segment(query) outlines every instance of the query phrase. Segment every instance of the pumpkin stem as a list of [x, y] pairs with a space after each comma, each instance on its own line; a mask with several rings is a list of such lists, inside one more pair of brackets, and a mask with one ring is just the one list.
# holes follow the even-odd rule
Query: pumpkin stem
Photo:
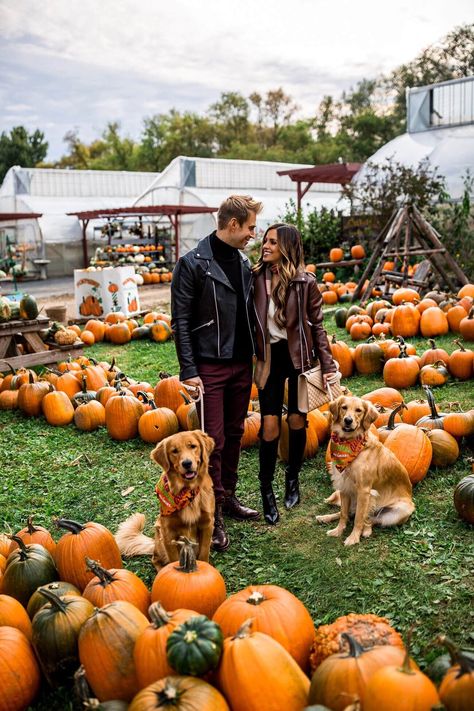
[[65, 602], [60, 597], [50, 590], [46, 588], [42, 588], [40, 587], [37, 591], [51, 603], [52, 607], [55, 607], [58, 611], [62, 612], [66, 612], [67, 606]]
[[161, 604], [160, 602], [153, 602], [148, 609], [148, 613], [152, 623], [155, 629], [158, 629], [163, 626], [169, 623], [172, 617], [169, 614]]
[[439, 415], [436, 408], [436, 405], [433, 393], [431, 389], [427, 385], [423, 385], [424, 390], [425, 390], [429, 406], [430, 406], [431, 416], [432, 419], [438, 419]]
[[109, 571], [101, 566], [98, 562], [85, 556], [86, 568], [92, 572], [93, 572], [96, 577], [98, 577], [102, 586], [105, 587], [113, 582], [115, 579], [114, 575]]
[[156, 693], [158, 705], [156, 708], [159, 708], [169, 706], [177, 707], [179, 705], [179, 699], [182, 693], [177, 687], [175, 683], [167, 679], [164, 688], [160, 691]]
[[431, 347], [431, 349], [436, 349], [436, 344], [434, 340], [435, 339], [429, 339], [428, 341]]
[[387, 427], [388, 430], [392, 430], [395, 429], [395, 418], [398, 413], [402, 410], [407, 408], [406, 404], [403, 402], [401, 402], [392, 410], [389, 416]]
[[171, 542], [179, 547], [179, 566], [176, 567], [177, 570], [187, 573], [195, 572], [199, 568], [197, 567], [196, 552], [198, 547], [198, 543], [191, 540], [185, 536], [180, 536], [178, 539]]
[[16, 372], [15, 369], [12, 367], [10, 363], [7, 363], [8, 367], [10, 370], [13, 376], [14, 374], [15, 376]]
[[166, 379], [171, 377], [173, 376], [169, 373], [165, 371], [161, 371], [160, 370], [159, 375], [160, 380]]
[[244, 639], [250, 636], [251, 632], [251, 628], [253, 624], [254, 618], [249, 618], [241, 625], [236, 633], [232, 639]]
[[356, 658], [362, 655], [366, 651], [363, 647], [354, 637], [344, 631], [341, 635], [341, 638], [348, 643], [349, 647], [349, 652], [348, 656], [352, 658]]
[[56, 518], [52, 522], [59, 528], [63, 528], [74, 534], [78, 534], [82, 532], [85, 528], [83, 524], [76, 522], [72, 520], [61, 518]]
[[29, 516], [27, 520], [27, 525], [28, 533], [31, 535], [39, 530], [33, 524], [33, 517], [31, 516]]
[[259, 591], [255, 591], [247, 598], [246, 602], [250, 604], [255, 606], [259, 605], [264, 601], [266, 600], [265, 596], [260, 592]]
[[412, 637], [415, 626], [413, 623], [408, 631], [406, 635], [406, 646], [404, 659], [402, 665], [398, 670], [403, 673], [410, 675], [414, 675], [416, 672], [410, 668], [410, 650]]
[[140, 401], [140, 396], [142, 397], [144, 404], [150, 405], [152, 410], [153, 409], [158, 409], [155, 402], [153, 398], [148, 396], [144, 391], [138, 391], [136, 396]]
[[28, 557], [28, 549], [23, 540], [21, 537], [13, 534], [7, 537], [14, 541], [18, 544], [20, 551], [20, 560], [26, 560]]
[[466, 350], [463, 344], [459, 339], [455, 339], [454, 342], [456, 344], [457, 344], [462, 352], [466, 352]]
[[460, 669], [456, 677], [457, 678], [461, 677], [464, 674], [471, 674], [474, 670], [474, 652], [469, 649], [462, 649], [455, 644], [452, 640], [445, 635], [439, 635], [435, 638], [434, 643], [445, 647], [448, 651], [450, 655], [452, 665], [459, 665]]
[[113, 356], [110, 366], [108, 370], [110, 371], [108, 372], [113, 372], [115, 367], [115, 356]]
[[186, 404], [190, 404], [193, 402], [192, 399], [181, 390], [179, 390], [179, 393], [183, 399], [185, 403]]

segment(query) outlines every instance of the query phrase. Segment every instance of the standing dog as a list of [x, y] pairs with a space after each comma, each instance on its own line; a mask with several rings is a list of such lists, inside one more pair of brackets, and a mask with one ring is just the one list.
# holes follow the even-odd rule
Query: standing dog
[[329, 405], [332, 421], [330, 446], [331, 456], [330, 471], [335, 493], [325, 501], [336, 504], [340, 494], [340, 513], [317, 516], [316, 521], [323, 523], [339, 520], [337, 527], [327, 532], [329, 536], [341, 537], [346, 527], [351, 513], [355, 515], [354, 526], [350, 535], [344, 541], [345, 546], [359, 543], [361, 536], [368, 537], [372, 534], [372, 525], [393, 526], [406, 522], [415, 509], [412, 497], [412, 486], [406, 470], [393, 453], [381, 443], [368, 429], [378, 416], [376, 409], [371, 403], [356, 397], [341, 396]]
[[121, 552], [127, 556], [151, 554], [153, 563], [158, 571], [167, 563], [179, 560], [179, 555], [175, 541], [182, 535], [198, 544], [197, 559], [208, 562], [214, 519], [215, 502], [212, 483], [208, 470], [209, 456], [214, 447], [214, 440], [201, 430], [176, 433], [162, 440], [151, 453], [150, 458], [163, 469], [163, 473], [156, 487], [156, 492], [160, 506], [160, 513], [155, 524], [155, 535], [154, 539], [144, 535], [145, 516], [137, 512], [120, 524], [115, 537]]

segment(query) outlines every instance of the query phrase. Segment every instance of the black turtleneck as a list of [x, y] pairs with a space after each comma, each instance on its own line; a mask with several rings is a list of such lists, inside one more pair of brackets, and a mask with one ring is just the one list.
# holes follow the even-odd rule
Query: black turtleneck
[[248, 361], [252, 356], [253, 350], [248, 323], [248, 317], [246, 313], [244, 294], [243, 290], [241, 260], [239, 250], [222, 241], [215, 232], [210, 235], [210, 244], [214, 257], [216, 261], [224, 272], [237, 295], [237, 306], [235, 336], [232, 360], [239, 361]]

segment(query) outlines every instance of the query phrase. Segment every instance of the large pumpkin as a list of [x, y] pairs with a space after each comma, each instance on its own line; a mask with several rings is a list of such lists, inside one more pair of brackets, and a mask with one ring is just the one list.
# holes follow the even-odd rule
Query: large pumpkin
[[105, 408], [101, 403], [95, 400], [91, 400], [90, 402], [80, 404], [76, 409], [74, 413], [74, 424], [79, 430], [88, 432], [93, 431], [105, 425]]
[[379, 645], [393, 645], [404, 649], [404, 644], [400, 635], [389, 623], [387, 619], [373, 614], [361, 614], [351, 613], [346, 616], [339, 617], [331, 624], [319, 626], [316, 630], [310, 658], [311, 667], [314, 671], [321, 663], [321, 662], [332, 654], [340, 653], [348, 649], [348, 642], [341, 634], [348, 633], [360, 643], [363, 647], [368, 648]]
[[123, 568], [119, 549], [112, 533], [101, 524], [93, 522], [83, 524], [66, 519], [55, 519], [56, 526], [67, 531], [58, 542], [55, 553], [55, 558], [61, 579], [70, 582], [82, 591], [94, 576], [92, 572], [86, 570], [85, 561], [86, 556], [99, 561], [104, 568]]
[[[403, 665], [388, 665], [381, 668], [373, 674], [366, 686], [364, 701], [364, 711], [398, 711], [402, 708], [420, 711], [430, 711], [439, 701], [439, 697], [433, 682], [424, 674], [418, 670], [413, 668], [407, 651]], [[402, 699], [404, 706], [399, 706]]]
[[193, 544], [187, 539], [181, 536], [182, 542], [179, 563], [173, 562], [163, 567], [158, 573], [154, 580], [151, 592], [151, 602], [159, 601], [167, 609], [192, 609], [211, 618], [217, 609], [226, 597], [226, 588], [224, 580], [219, 571], [211, 565], [203, 561], [197, 561]]
[[131, 700], [139, 688], [133, 656], [133, 652], [136, 640], [148, 625], [148, 620], [133, 604], [123, 601], [115, 601], [97, 610], [83, 625], [79, 637], [79, 658], [85, 669], [88, 681], [99, 701], [115, 699]]
[[24, 607], [17, 599], [5, 594], [0, 594], [0, 627], [6, 626], [18, 628], [31, 642], [32, 630], [31, 621]]
[[397, 405], [403, 402], [403, 396], [397, 389], [390, 387], [382, 387], [362, 395], [362, 399], [371, 402], [375, 405], [380, 405], [390, 409], [392, 409]]
[[71, 423], [74, 417], [74, 408], [69, 397], [65, 392], [59, 391], [47, 393], [42, 400], [41, 405], [43, 413], [48, 424], [55, 426], [65, 426]]
[[184, 609], [178, 609], [168, 613], [159, 602], [154, 602], [149, 608], [148, 613], [152, 623], [147, 626], [137, 639], [134, 649], [134, 660], [139, 684], [139, 688], [143, 688], [157, 680], [174, 673], [168, 661], [166, 651], [166, 645], [168, 637], [174, 630], [191, 617], [197, 615], [195, 611]]
[[85, 562], [86, 566], [95, 576], [88, 583], [83, 592], [83, 597], [90, 601], [95, 607], [102, 607], [111, 602], [118, 600], [124, 600], [131, 603], [146, 616], [150, 603], [150, 593], [141, 579], [134, 572], [121, 568], [108, 570], [101, 566], [98, 562], [86, 557]]
[[48, 682], [52, 686], [63, 685], [66, 680], [71, 678], [79, 665], [78, 646], [78, 638], [81, 627], [94, 611], [93, 605], [82, 597], [75, 595], [59, 597], [53, 592], [44, 587], [39, 593], [45, 597], [46, 603], [36, 614], [33, 620], [32, 631], [32, 643], [44, 674]]
[[457, 441], [452, 435], [445, 431], [440, 429], [432, 429], [427, 432], [427, 435], [432, 445], [432, 466], [441, 467], [451, 466], [459, 457], [459, 447]]
[[375, 340], [369, 340], [369, 342], [357, 345], [355, 349], [354, 358], [355, 366], [359, 374], [370, 374], [381, 373], [383, 369], [384, 359], [384, 354], [381, 348]]
[[[309, 680], [289, 653], [277, 642], [269, 636], [260, 632], [250, 632], [252, 621], [248, 620], [238, 631], [235, 636], [225, 639], [221, 662], [216, 674], [217, 685], [223, 692], [233, 711], [252, 711], [290, 709], [294, 711], [302, 711], [306, 705], [309, 691]], [[256, 684], [257, 678], [260, 683]]]
[[416, 307], [408, 303], [395, 307], [391, 321], [391, 331], [394, 336], [409, 337], [417, 335], [419, 330], [420, 314]]
[[0, 631], [0, 710], [5, 711], [23, 711], [32, 704], [40, 688], [40, 672], [37, 661], [30, 643], [24, 634], [18, 629], [8, 626], [1, 626]]
[[42, 595], [41, 591], [46, 590], [53, 593], [58, 597], [74, 595], [79, 596], [81, 595], [80, 591], [73, 584], [63, 581], [55, 581], [44, 586], [39, 587], [33, 594], [28, 602], [27, 611], [30, 619], [32, 620], [37, 612], [49, 601]]
[[400, 347], [400, 353], [398, 357], [387, 360], [383, 369], [383, 379], [387, 386], [395, 388], [406, 388], [416, 385], [420, 370], [418, 363], [413, 356], [407, 354], [406, 345]]
[[[284, 415], [281, 420], [281, 425], [278, 454], [282, 461], [288, 462], [289, 452], [289, 429], [287, 421], [287, 415]], [[310, 419], [308, 417], [308, 426], [306, 430], [306, 443], [304, 453], [304, 458], [307, 459], [314, 457], [319, 447], [317, 432], [314, 426], [312, 428]]]
[[31, 417], [41, 415], [41, 403], [46, 394], [53, 390], [53, 386], [48, 381], [36, 381], [30, 373], [28, 383], [24, 383], [19, 389], [18, 400], [18, 408], [22, 411], [24, 415]]
[[448, 362], [448, 370], [453, 376], [461, 380], [467, 380], [471, 378], [473, 374], [474, 355], [472, 350], [467, 350], [459, 339], [454, 342], [458, 344], [459, 348], [453, 351], [449, 357]]
[[128, 708], [128, 711], [156, 711], [169, 708], [175, 711], [230, 711], [228, 704], [220, 692], [208, 683], [200, 679], [189, 676], [170, 675], [148, 686], [137, 694]]
[[389, 435], [383, 444], [394, 453], [397, 458], [407, 470], [410, 481], [414, 484], [422, 480], [427, 474], [432, 458], [432, 445], [426, 434], [419, 427], [402, 423], [397, 426]]
[[165, 407], [157, 407], [153, 400], [150, 400], [151, 408], [140, 417], [138, 424], [138, 431], [142, 440], [146, 442], [155, 444], [167, 437], [179, 431], [179, 423], [175, 412]]
[[[54, 557], [54, 553], [56, 546], [56, 544], [50, 533], [46, 528], [39, 526], [33, 524], [33, 516], [28, 516], [26, 527], [15, 534], [22, 539], [25, 544], [36, 543], [44, 546]], [[11, 553], [19, 547], [16, 541], [12, 540], [9, 551]]]
[[144, 406], [137, 398], [119, 393], [119, 395], [109, 399], [105, 407], [105, 423], [110, 437], [115, 440], [124, 441], [132, 439], [138, 435], [138, 423], [140, 418], [144, 412]]
[[465, 340], [470, 342], [474, 341], [474, 306], [470, 311], [468, 315], [461, 320], [459, 324], [459, 330], [461, 335]]
[[422, 314], [420, 321], [420, 328], [421, 334], [425, 337], [431, 337], [429, 338], [445, 335], [449, 330], [449, 325], [447, 317], [444, 311], [443, 311], [437, 306], [427, 308]]
[[182, 391], [185, 391], [185, 386], [180, 382], [178, 377], [169, 374], [165, 372], [160, 372], [159, 377], [160, 379], [154, 389], [154, 400], [158, 408], [159, 407], [166, 407], [176, 412], [183, 402]]
[[463, 478], [457, 485], [454, 492], [454, 501], [455, 507], [460, 517], [467, 523], [474, 524], [474, 473]]
[[281, 644], [297, 662], [304, 671], [308, 669], [310, 650], [315, 631], [311, 617], [302, 602], [286, 589], [273, 585], [250, 586], [228, 598], [222, 603], [213, 616], [214, 621], [220, 625], [225, 637], [232, 637], [247, 619], [253, 618], [252, 629], [269, 635]]
[[352, 376], [354, 368], [354, 361], [348, 345], [343, 341], [337, 340], [335, 335], [333, 335], [330, 341], [330, 345], [333, 358], [337, 361], [342, 377], [348, 377]]
[[334, 711], [344, 711], [350, 704], [358, 701], [363, 705], [367, 683], [375, 672], [384, 666], [391, 664], [402, 665], [405, 652], [399, 647], [388, 645], [381, 645], [365, 649], [347, 633], [343, 633], [343, 638], [347, 641], [349, 648], [348, 652], [334, 654], [326, 658], [318, 667], [312, 677], [308, 702], [312, 704], [323, 704]]

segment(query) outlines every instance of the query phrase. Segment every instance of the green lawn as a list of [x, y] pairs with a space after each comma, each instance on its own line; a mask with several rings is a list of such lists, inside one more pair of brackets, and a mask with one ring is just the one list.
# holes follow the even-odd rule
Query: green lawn
[[[232, 545], [226, 554], [213, 555], [212, 562], [222, 571], [230, 593], [252, 583], [274, 583], [288, 588], [306, 604], [316, 624], [327, 623], [350, 611], [386, 615], [402, 633], [416, 622], [412, 652], [422, 666], [440, 652], [429, 647], [429, 643], [440, 630], [461, 642], [473, 645], [474, 542], [473, 529], [459, 520], [452, 503], [454, 485], [470, 471], [469, 452], [463, 444], [460, 460], [450, 469], [432, 469], [415, 490], [416, 512], [404, 527], [382, 531], [375, 528], [373, 536], [356, 547], [344, 548], [341, 539], [327, 538], [326, 527], [315, 524], [315, 516], [328, 510], [322, 500], [332, 491], [324, 465], [323, 447], [312, 460], [306, 462], [302, 474], [302, 504], [288, 514], [281, 505], [281, 524], [272, 528], [260, 523], [228, 524]], [[53, 515], [85, 521], [96, 520], [114, 531], [121, 520], [134, 511], [146, 512], [150, 526], [158, 511], [153, 487], [159, 471], [149, 461], [150, 446], [138, 440], [125, 443], [110, 441], [105, 430], [89, 434], [81, 433], [72, 426], [55, 430], [42, 419], [28, 420], [18, 413], [0, 412], [0, 467], [2, 474], [0, 506], [4, 528], [20, 529], [29, 514], [35, 514], [35, 521], [50, 528]], [[136, 341], [127, 346], [96, 345], [86, 351], [97, 358], [110, 360], [114, 354], [121, 368], [132, 376], [155, 383], [159, 370], [178, 371], [173, 343], [161, 345]], [[257, 448], [242, 452], [239, 494], [246, 503], [259, 508]], [[474, 380], [465, 383], [452, 382], [435, 392], [438, 403], [457, 401], [465, 408], [473, 407]], [[33, 708], [43, 711], [74, 709], [69, 690], [64, 689], [43, 695]], [[384, 384], [380, 376], [356, 376], [346, 383], [358, 396]], [[129, 560], [126, 565], [150, 584], [155, 574], [149, 558]], [[279, 465], [276, 486], [277, 497], [282, 504], [283, 468]], [[328, 315], [327, 330], [347, 339], [344, 330], [336, 328]], [[450, 351], [456, 347], [449, 336], [439, 340], [439, 345]], [[421, 388], [403, 392], [407, 400], [422, 396]], [[421, 352], [427, 345], [423, 339], [411, 339]], [[136, 487], [127, 495], [121, 494], [129, 487]]]

